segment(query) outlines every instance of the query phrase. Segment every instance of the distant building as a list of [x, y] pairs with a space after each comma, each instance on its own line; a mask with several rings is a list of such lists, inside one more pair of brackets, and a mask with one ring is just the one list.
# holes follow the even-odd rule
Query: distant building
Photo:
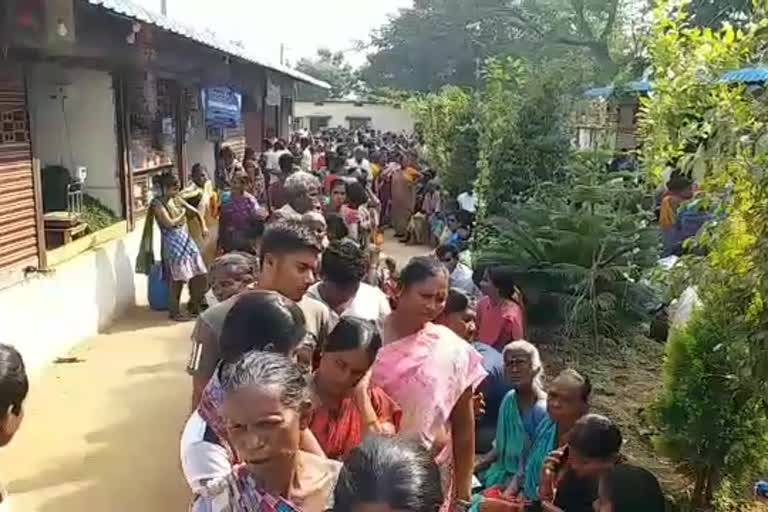
[[343, 100], [332, 100], [314, 101], [296, 101], [294, 112], [294, 128], [299, 129], [305, 129], [315, 133], [324, 128], [333, 128], [342, 127], [350, 129], [368, 128], [388, 132], [413, 132], [416, 121], [412, 115], [398, 104], [390, 104], [367, 101]]

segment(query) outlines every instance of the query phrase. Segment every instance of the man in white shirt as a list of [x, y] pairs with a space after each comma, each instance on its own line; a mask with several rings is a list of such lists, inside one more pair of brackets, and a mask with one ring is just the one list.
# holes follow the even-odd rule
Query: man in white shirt
[[437, 258], [440, 260], [449, 272], [449, 286], [460, 290], [472, 299], [476, 298], [480, 295], [480, 291], [473, 281], [473, 272], [471, 268], [464, 264], [459, 262], [459, 250], [455, 245], [449, 244], [444, 244], [437, 248], [436, 253]]
[[310, 148], [310, 139], [307, 137], [302, 137], [300, 140], [300, 146], [302, 151], [301, 155], [300, 166], [302, 171], [308, 172], [312, 172], [312, 154]]
[[367, 151], [363, 146], [358, 146], [354, 151], [354, 156], [346, 161], [346, 167], [348, 171], [359, 170], [363, 174], [370, 177], [370, 162], [367, 158]]
[[476, 198], [474, 194], [474, 190], [471, 189], [467, 192], [463, 192], [458, 196], [457, 200], [461, 209], [469, 212], [475, 215], [476, 211]]
[[308, 289], [307, 296], [327, 304], [336, 320], [341, 316], [352, 316], [375, 322], [379, 324], [391, 311], [389, 303], [385, 295], [380, 289], [362, 282], [369, 266], [364, 252], [354, 241], [334, 241], [324, 252], [322, 256], [320, 274], [322, 280]]

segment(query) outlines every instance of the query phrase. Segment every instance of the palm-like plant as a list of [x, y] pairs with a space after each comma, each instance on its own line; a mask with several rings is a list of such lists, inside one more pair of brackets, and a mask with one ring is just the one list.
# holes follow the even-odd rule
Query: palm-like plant
[[600, 335], [614, 336], [647, 318], [653, 299], [652, 289], [640, 281], [642, 273], [654, 265], [658, 252], [658, 235], [646, 206], [650, 203], [633, 174], [606, 173], [596, 159], [576, 161], [561, 184], [541, 183], [530, 198], [521, 203], [508, 203], [501, 215], [490, 216], [484, 226], [486, 233], [479, 251], [479, 263], [511, 265], [517, 269], [519, 282], [529, 300], [531, 322], [555, 321], [564, 323], [570, 335], [590, 334], [596, 341]]

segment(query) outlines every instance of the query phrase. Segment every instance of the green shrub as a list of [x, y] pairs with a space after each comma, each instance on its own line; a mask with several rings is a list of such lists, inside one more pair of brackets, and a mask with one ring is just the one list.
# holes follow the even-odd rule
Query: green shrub
[[87, 224], [91, 233], [95, 232], [113, 225], [121, 220], [109, 209], [105, 206], [97, 199], [85, 193], [83, 199], [83, 210], [80, 216], [82, 221]]
[[414, 114], [421, 129], [421, 133], [427, 150], [428, 164], [437, 171], [442, 186], [454, 199], [459, 193], [469, 190], [473, 185], [477, 175], [478, 141], [478, 129], [474, 97], [472, 93], [458, 87], [448, 86], [435, 93], [429, 94], [408, 102], [408, 109]]
[[608, 173], [600, 160], [578, 157], [564, 174], [561, 183], [541, 182], [526, 201], [507, 204], [500, 215], [489, 217], [482, 228], [486, 235], [477, 249], [479, 263], [511, 265], [517, 269], [518, 280], [530, 304], [528, 317], [532, 323], [546, 322], [564, 323], [572, 336], [590, 336], [596, 340], [602, 335], [614, 337], [646, 320], [656, 300], [650, 287], [640, 282], [642, 275], [655, 264], [658, 247], [658, 231], [651, 225], [651, 213], [643, 207], [647, 202], [635, 175]]
[[652, 410], [652, 417], [660, 432], [654, 440], [659, 449], [687, 470], [695, 482], [691, 500], [694, 507], [701, 507], [715, 499], [719, 510], [740, 510], [748, 499], [753, 481], [768, 469], [768, 422], [764, 400], [755, 386], [747, 365], [752, 326], [739, 320], [742, 316], [734, 308], [738, 302], [723, 288], [703, 298], [704, 304], [683, 329], [672, 333], [668, 346], [664, 372], [664, 390]]
[[488, 60], [485, 73], [485, 87], [478, 101], [478, 122], [480, 127], [479, 148], [479, 177], [477, 187], [481, 201], [480, 218], [487, 217], [501, 212], [505, 204], [515, 197], [523, 198], [542, 181], [559, 180], [570, 153], [570, 144], [567, 134], [562, 102], [563, 94], [559, 75], [553, 74], [536, 74], [522, 61], [509, 58]]

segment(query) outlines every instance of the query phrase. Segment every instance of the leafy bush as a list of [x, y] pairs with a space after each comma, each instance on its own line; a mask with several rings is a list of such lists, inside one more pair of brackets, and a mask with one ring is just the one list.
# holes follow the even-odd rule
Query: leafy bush
[[637, 182], [637, 176], [629, 174], [607, 173], [601, 160], [589, 157], [575, 159], [560, 183], [546, 182], [539, 184], [526, 200], [513, 204], [507, 203], [500, 215], [490, 217], [483, 227], [487, 234], [485, 241], [478, 249], [479, 263], [511, 265], [517, 269], [518, 279], [530, 303], [529, 318], [531, 322], [546, 321], [564, 322], [571, 336], [589, 335], [597, 340], [600, 335], [615, 336], [631, 328], [647, 318], [655, 299], [650, 288], [640, 282], [641, 275], [655, 263], [658, 247], [658, 232], [650, 223], [651, 213], [644, 207], [648, 202]]
[[673, 332], [667, 348], [664, 390], [653, 409], [652, 414], [661, 431], [655, 440], [661, 451], [680, 463], [692, 476], [695, 483], [691, 500], [694, 507], [701, 507], [716, 498], [719, 510], [742, 510], [754, 480], [768, 470], [768, 420], [764, 401], [742, 362], [748, 358], [749, 337], [753, 327], [739, 320], [740, 316], [733, 308], [735, 303], [725, 287], [703, 298], [705, 303], [682, 330]]
[[119, 218], [108, 208], [102, 204], [99, 200], [87, 194], [84, 194], [83, 201], [83, 210], [80, 216], [82, 221], [87, 224], [91, 233], [101, 230], [119, 222]]
[[478, 102], [480, 134], [479, 141], [480, 148], [478, 190], [481, 200], [480, 218], [501, 212], [505, 203], [515, 196], [524, 197], [542, 181], [558, 180], [570, 153], [570, 144], [567, 134], [562, 102], [563, 94], [561, 77], [547, 68], [539, 74], [534, 74], [522, 60], [508, 59], [491, 59], [486, 63], [485, 78], [485, 87]]
[[475, 108], [475, 102], [472, 94], [458, 87], [448, 86], [435, 93], [429, 94], [408, 102], [408, 107], [414, 114], [419, 124], [427, 151], [429, 165], [437, 170], [443, 188], [453, 197], [472, 188], [477, 175], [478, 141], [478, 131]]
[[649, 50], [655, 78], [654, 93], [643, 101], [641, 124], [645, 137], [642, 157], [647, 174], [657, 180], [669, 164], [691, 172], [700, 186], [699, 199], [718, 206], [723, 215], [710, 222], [697, 241], [706, 251], [703, 255], [687, 257], [684, 273], [689, 285], [695, 285], [705, 306], [682, 332], [674, 333], [669, 348], [664, 388], [653, 416], [660, 432], [656, 443], [691, 472], [695, 482], [692, 494], [694, 508], [714, 505], [717, 510], [742, 510], [754, 476], [764, 469], [768, 446], [765, 396], [768, 391], [768, 228], [768, 152], [765, 145], [768, 114], [765, 95], [748, 93], [744, 85], [723, 83], [717, 79], [723, 71], [742, 67], [759, 58], [765, 43], [768, 20], [760, 4], [755, 2], [755, 14], [737, 31], [727, 24], [719, 31], [690, 26], [686, 2], [661, 1], [657, 9]]

